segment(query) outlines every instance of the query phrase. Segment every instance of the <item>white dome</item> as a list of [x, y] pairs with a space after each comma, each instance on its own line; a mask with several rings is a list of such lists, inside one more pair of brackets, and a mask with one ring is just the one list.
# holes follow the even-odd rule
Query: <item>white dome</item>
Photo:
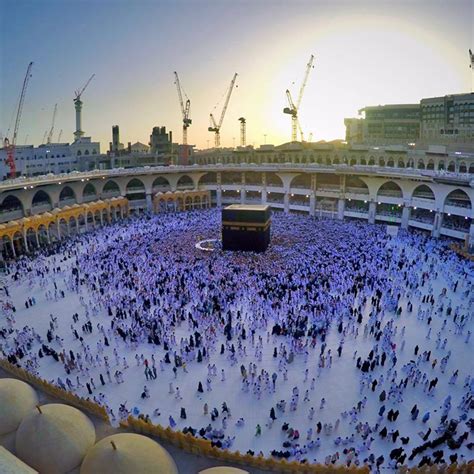
[[103, 439], [90, 449], [85, 457], [79, 474], [178, 474], [178, 470], [174, 461], [168, 452], [161, 446], [150, 438], [141, 435], [129, 433], [123, 433], [110, 436]]
[[4, 378], [0, 380], [0, 436], [16, 430], [27, 413], [31, 411], [38, 403], [38, 398], [35, 391], [31, 386], [24, 382], [16, 379]]
[[214, 467], [206, 469], [199, 471], [199, 474], [249, 474], [248, 471], [243, 470], [238, 468], [226, 466], [217, 466], [219, 467]]
[[40, 407], [41, 412], [36, 409], [32, 410], [24, 419], [18, 428], [16, 436], [16, 455], [29, 465], [43, 473], [52, 474], [68, 472], [80, 465], [87, 451], [95, 443], [95, 428], [89, 418], [77, 409], [67, 405], [59, 404], [48, 404]]

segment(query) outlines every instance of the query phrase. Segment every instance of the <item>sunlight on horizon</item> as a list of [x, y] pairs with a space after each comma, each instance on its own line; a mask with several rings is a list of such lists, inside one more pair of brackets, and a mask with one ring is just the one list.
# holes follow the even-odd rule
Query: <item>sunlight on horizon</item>
[[[31, 52], [35, 39], [21, 39], [28, 44], [11, 61], [13, 67], [5, 68], [13, 54], [8, 47], [11, 36], [4, 31], [3, 72], [6, 80], [1, 92], [1, 132], [6, 132], [28, 60], [36, 61], [24, 109], [20, 141], [28, 134], [30, 142], [41, 143], [44, 132], [50, 124], [54, 103], [59, 103], [56, 130], [64, 129], [63, 140], [71, 141], [74, 128], [73, 90], [81, 85], [94, 72], [96, 77], [84, 96], [83, 128], [87, 135], [101, 142], [102, 152], [108, 149], [112, 125], [120, 125], [121, 142], [148, 142], [152, 127], [164, 126], [173, 131], [174, 142], [181, 142], [181, 116], [173, 75], [175, 69], [191, 101], [192, 124], [188, 131], [188, 142], [202, 148], [213, 144], [213, 134], [207, 131], [210, 111], [218, 118], [224, 102], [223, 96], [235, 71], [239, 74], [221, 131], [221, 146], [239, 145], [239, 116], [247, 119], [247, 145], [267, 143], [280, 144], [291, 139], [291, 117], [282, 113], [287, 104], [285, 90], [289, 88], [296, 101], [310, 54], [315, 54], [315, 67], [310, 73], [299, 114], [299, 119], [306, 138], [313, 132], [313, 141], [338, 139], [345, 136], [344, 117], [357, 117], [357, 110], [369, 105], [401, 103], [418, 103], [422, 98], [470, 91], [472, 76], [467, 61], [469, 31], [459, 30], [459, 38], [449, 33], [458, 27], [454, 21], [442, 31], [430, 18], [409, 13], [422, 10], [423, 1], [405, 8], [396, 3], [384, 1], [380, 4], [368, 2], [362, 10], [351, 3], [335, 2], [329, 6], [303, 2], [290, 8], [276, 2], [270, 21], [261, 3], [252, 4], [248, 17], [243, 17], [237, 7], [223, 5], [213, 8], [205, 1], [201, 12], [184, 17], [175, 30], [143, 29], [143, 36], [111, 29], [111, 18], [96, 35], [81, 35], [81, 44], [72, 43], [70, 53], [62, 56], [46, 49]], [[235, 21], [217, 25], [215, 33], [197, 28], [204, 25], [202, 18], [218, 8], [223, 18], [247, 18], [241, 26]], [[127, 2], [118, 2], [123, 8], [112, 13], [118, 17], [128, 14], [134, 18], [136, 33], [147, 17], [143, 9], [125, 8]], [[67, 23], [62, 26], [72, 36], [88, 28], [87, 22], [78, 26]], [[96, 6], [97, 22], [110, 13], [106, 9]], [[168, 21], [179, 13], [167, 4]], [[190, 26], [190, 41], [179, 36]], [[458, 11], [453, 18], [464, 20], [472, 10], [461, 18]], [[436, 3], [438, 10], [431, 12], [431, 18], [443, 8]]]

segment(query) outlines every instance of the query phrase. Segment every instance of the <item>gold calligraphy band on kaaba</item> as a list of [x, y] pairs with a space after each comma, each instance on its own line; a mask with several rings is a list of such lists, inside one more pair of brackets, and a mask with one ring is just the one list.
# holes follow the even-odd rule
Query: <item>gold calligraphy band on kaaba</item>
[[242, 227], [261, 227], [265, 228], [271, 225], [271, 220], [268, 220], [268, 221], [264, 223], [252, 222], [228, 221], [222, 221], [222, 225], [226, 227], [237, 227], [235, 226]]

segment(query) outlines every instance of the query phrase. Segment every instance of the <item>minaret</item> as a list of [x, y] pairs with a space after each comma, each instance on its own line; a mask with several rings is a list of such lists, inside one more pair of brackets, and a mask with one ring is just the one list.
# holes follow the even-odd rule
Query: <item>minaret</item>
[[81, 120], [82, 106], [83, 102], [81, 101], [79, 97], [75, 99], [74, 100], [76, 115], [76, 130], [74, 133], [75, 140], [78, 141], [84, 134], [84, 133], [81, 128]]

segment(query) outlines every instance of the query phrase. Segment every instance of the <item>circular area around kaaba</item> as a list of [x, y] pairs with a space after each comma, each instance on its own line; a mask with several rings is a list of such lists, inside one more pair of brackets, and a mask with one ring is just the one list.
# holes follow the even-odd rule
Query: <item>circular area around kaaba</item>
[[[205, 251], [196, 248], [197, 241], [220, 238], [220, 214], [216, 209], [137, 217], [81, 235], [63, 243], [57, 252], [19, 261], [11, 267], [7, 280], [15, 313], [9, 312], [2, 331], [2, 347], [10, 360], [67, 389], [106, 405], [116, 425], [121, 417], [143, 415], [152, 422], [210, 439], [217, 447], [311, 462], [373, 464], [383, 455], [388, 466], [391, 450], [402, 448], [406, 454], [405, 464], [416, 465], [431, 448], [410, 454], [429, 440], [445, 435], [445, 459], [457, 454], [459, 461], [470, 459], [469, 444], [459, 438], [473, 427], [468, 415], [472, 400], [472, 303], [473, 266], [452, 253], [444, 242], [401, 230], [397, 236], [388, 236], [385, 226], [276, 213], [272, 217], [272, 241], [265, 253]], [[24, 357], [18, 358], [18, 339]]]

